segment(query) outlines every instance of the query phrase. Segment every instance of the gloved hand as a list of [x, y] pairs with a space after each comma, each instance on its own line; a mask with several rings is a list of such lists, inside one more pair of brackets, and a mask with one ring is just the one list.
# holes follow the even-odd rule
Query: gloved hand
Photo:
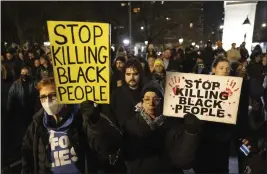
[[100, 116], [100, 110], [98, 106], [95, 102], [89, 100], [82, 102], [80, 105], [80, 110], [82, 115], [86, 122], [87, 120], [94, 124], [99, 120]]
[[191, 134], [195, 134], [200, 133], [202, 125], [201, 127], [201, 123], [202, 123], [195, 115], [191, 114], [188, 114], [184, 115], [184, 123], [186, 132], [187, 132]]

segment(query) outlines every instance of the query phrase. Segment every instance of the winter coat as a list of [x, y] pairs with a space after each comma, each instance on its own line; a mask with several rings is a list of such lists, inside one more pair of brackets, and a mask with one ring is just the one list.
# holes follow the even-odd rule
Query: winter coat
[[[117, 96], [117, 100], [115, 100], [115, 105], [118, 105], [115, 115], [108, 116], [114, 127], [107, 128], [107, 126], [112, 124], [107, 122], [102, 118], [91, 128], [103, 135], [103, 139], [109, 138], [111, 136], [104, 134], [113, 131], [118, 131], [117, 136], [112, 137], [113, 141], [109, 141], [105, 144], [107, 149], [113, 149], [114, 152], [119, 149], [122, 157], [125, 161], [128, 173], [177, 173], [182, 172], [181, 168], [188, 169], [191, 167], [194, 160], [195, 151], [198, 146], [198, 135], [193, 135], [186, 132], [183, 123], [183, 119], [160, 116], [160, 120], [165, 120], [154, 129], [147, 123], [140, 111], [136, 111], [136, 109], [132, 103], [134, 103], [134, 99], [128, 99], [130, 96], [125, 97], [127, 93], [123, 93], [123, 88], [118, 88], [116, 92], [122, 97]], [[114, 102], [112, 99], [111, 104]]]
[[227, 57], [227, 55], [226, 51], [222, 48], [218, 48], [214, 50], [214, 54], [216, 58], [218, 56], [221, 55], [225, 57]]
[[152, 75], [152, 80], [154, 80], [160, 84], [163, 89], [165, 88], [165, 81], [166, 73], [159, 74], [154, 72]]
[[6, 67], [7, 72], [7, 76], [6, 80], [10, 81], [14, 81], [16, 80], [16, 76], [15, 63], [14, 59], [12, 60], [7, 60], [3, 62]]
[[204, 64], [205, 63], [197, 63], [193, 69], [193, 73], [198, 74], [209, 74], [209, 70], [208, 69]]
[[110, 87], [111, 91], [110, 89], [111, 93], [112, 91], [117, 90], [115, 89], [120, 86], [118, 86], [119, 81], [118, 83], [119, 80], [122, 84], [122, 82], [124, 78], [124, 74], [120, 71], [119, 70], [115, 69], [114, 73], [112, 74], [111, 81], [111, 89]]
[[181, 72], [183, 72], [184, 68], [183, 70], [183, 66], [180, 61], [172, 59], [171, 57], [169, 60], [169, 62], [168, 66], [166, 70], [166, 71]]
[[31, 105], [34, 110], [34, 108], [35, 102], [37, 98], [38, 94], [36, 88], [35, 89], [36, 83], [35, 81], [30, 81], [28, 85], [29, 87], [29, 95], [31, 103], [25, 103], [24, 96], [24, 91], [21, 79], [17, 79], [12, 85], [9, 90], [7, 102], [7, 110], [8, 112], [13, 109], [14, 109], [14, 105], [15, 107], [16, 105], [17, 109], [21, 107], [23, 110], [26, 106], [26, 104], [29, 105]]
[[213, 60], [214, 60], [214, 50], [211, 48], [207, 47], [203, 50], [202, 54], [204, 63], [208, 68], [211, 68]]
[[235, 62], [240, 60], [241, 58], [240, 51], [237, 49], [231, 49], [227, 51], [227, 59], [231, 62]]
[[[45, 128], [43, 123], [44, 111], [45, 110], [41, 109], [34, 115], [32, 122], [28, 128], [23, 140], [22, 149], [22, 174], [40, 174], [51, 173], [50, 170], [48, 159], [47, 157], [50, 153], [47, 147], [49, 146], [49, 136], [47, 128]], [[98, 158], [97, 151], [101, 150], [100, 146], [94, 143], [95, 140], [92, 131], [88, 129], [88, 125], [87, 118], [83, 118], [79, 112], [74, 116], [74, 119], [70, 127], [67, 132], [69, 139], [70, 143], [74, 148], [78, 160], [75, 164], [79, 171], [83, 173], [96, 173], [100, 169], [101, 163], [101, 158]], [[68, 113], [70, 113], [72, 108], [68, 104]]]
[[51, 65], [49, 63], [47, 68], [43, 66], [40, 67], [40, 74], [39, 72], [40, 76], [40, 79], [53, 77], [53, 69]]
[[241, 61], [246, 61], [247, 59], [248, 57], [249, 59], [249, 54], [247, 49], [244, 47], [240, 47], [240, 49]]
[[251, 62], [248, 66], [247, 69], [248, 74], [250, 79], [256, 79], [260, 82], [258, 83], [261, 83], [262, 85], [264, 77], [263, 76], [263, 65], [260, 63]]

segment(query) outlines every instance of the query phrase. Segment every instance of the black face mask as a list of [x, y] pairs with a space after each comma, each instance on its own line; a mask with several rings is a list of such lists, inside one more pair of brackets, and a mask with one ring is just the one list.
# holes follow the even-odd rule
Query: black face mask
[[29, 79], [29, 75], [27, 75], [21, 74], [20, 77], [23, 81], [29, 81], [30, 77]]

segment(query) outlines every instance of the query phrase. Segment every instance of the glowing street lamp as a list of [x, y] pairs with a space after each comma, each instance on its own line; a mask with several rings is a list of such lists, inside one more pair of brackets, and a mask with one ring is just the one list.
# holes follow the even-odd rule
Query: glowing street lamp
[[222, 25], [221, 24], [219, 28], [222, 29], [223, 29], [224, 26]]
[[123, 42], [124, 45], [129, 45], [130, 42], [129, 39], [124, 39]]
[[261, 26], [264, 28], [267, 26], [266, 22], [265, 24], [264, 22]]
[[144, 30], [144, 28], [145, 27], [141, 26], [141, 30]]
[[191, 45], [194, 46], [195, 46], [195, 42], [192, 42]]
[[193, 23], [190, 23], [189, 27], [190, 26], [191, 29], [193, 27]]
[[180, 44], [182, 44], [184, 40], [185, 39], [181, 38], [178, 40]]
[[244, 38], [244, 43], [246, 40], [246, 34], [248, 29], [251, 24], [249, 20], [248, 15], [247, 17], [243, 23], [244, 31], [245, 31]]
[[145, 45], [149, 44], [148, 43], [148, 41], [144, 41]]

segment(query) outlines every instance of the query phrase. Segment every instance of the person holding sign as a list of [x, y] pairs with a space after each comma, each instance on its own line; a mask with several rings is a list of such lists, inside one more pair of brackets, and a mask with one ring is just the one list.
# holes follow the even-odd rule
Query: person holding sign
[[163, 102], [164, 98], [163, 94], [163, 90], [157, 82], [152, 81], [143, 88], [141, 94], [141, 101], [137, 104], [133, 110], [126, 115], [127, 120], [122, 126], [120, 121], [115, 120], [110, 122], [113, 126], [116, 121], [119, 125], [113, 127], [114, 132], [117, 131], [121, 133], [117, 136], [112, 137], [112, 141], [110, 143], [108, 135], [104, 136], [105, 132], [112, 131], [110, 128], [108, 131], [105, 119], [99, 114], [94, 114], [91, 118], [94, 122], [93, 130], [99, 134], [103, 135], [102, 139], [95, 139], [100, 141], [106, 139], [105, 143], [110, 145], [110, 147], [106, 146], [107, 149], [113, 149], [114, 152], [119, 149], [123, 158], [124, 158], [127, 168], [127, 173], [180, 173], [182, 168], [190, 168], [194, 159], [195, 151], [198, 145], [199, 134], [200, 130], [200, 120], [195, 116], [191, 114], [187, 114], [184, 116], [184, 120], [177, 118], [166, 117], [162, 114], [163, 110]]
[[[81, 115], [80, 111], [88, 110], [88, 105], [84, 104], [80, 105], [73, 105], [59, 104], [59, 103], [56, 97], [56, 87], [54, 82], [49, 79], [43, 79], [38, 83], [37, 87], [39, 91], [42, 108], [34, 115], [32, 123], [29, 125], [22, 144], [22, 174], [35, 173], [69, 173], [73, 174], [84, 173], [96, 173], [100, 168], [100, 161], [97, 157], [97, 152], [107, 159], [110, 154], [105, 153], [102, 147], [107, 144], [105, 142], [99, 142], [102, 144], [96, 144], [95, 136], [91, 129], [89, 130], [89, 118], [92, 111]], [[104, 135], [110, 137], [116, 137], [111, 130]], [[109, 128], [110, 124], [105, 126]]]
[[[228, 173], [229, 171], [228, 167], [229, 163], [230, 149], [230, 141], [232, 137], [233, 126], [228, 124], [219, 123], [211, 122], [205, 122], [203, 126], [203, 134], [197, 154], [196, 159], [196, 165], [194, 168], [195, 172], [200, 173]], [[230, 72], [230, 63], [227, 59], [223, 58], [218, 58], [214, 61], [212, 71], [215, 75], [220, 76], [228, 76]]]

